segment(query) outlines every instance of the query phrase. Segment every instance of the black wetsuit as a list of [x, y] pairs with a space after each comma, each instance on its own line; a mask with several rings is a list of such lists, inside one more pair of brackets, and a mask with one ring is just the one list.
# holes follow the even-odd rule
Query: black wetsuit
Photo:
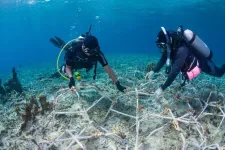
[[[172, 64], [172, 68], [165, 83], [161, 85], [161, 87], [164, 91], [168, 86], [172, 85], [171, 84], [175, 79], [177, 75], [181, 72], [187, 72], [188, 69], [192, 69], [197, 66], [197, 62], [199, 62], [199, 66], [201, 69], [201, 71], [213, 76], [220, 77], [225, 73], [225, 64], [220, 68], [219, 68], [210, 60], [198, 55], [194, 54], [190, 48], [188, 48], [186, 44], [181, 44], [176, 50], [172, 50], [170, 58], [171, 58]], [[159, 72], [166, 62], [167, 58], [167, 51], [164, 51], [158, 63], [154, 69], [152, 70], [155, 72]]]
[[99, 62], [103, 67], [107, 65], [108, 65], [108, 63], [103, 53], [99, 50], [99, 53], [95, 54], [97, 55], [87, 56], [82, 50], [82, 42], [75, 42], [77, 43], [72, 43], [71, 47], [67, 49], [66, 54], [65, 52], [65, 57], [66, 65], [73, 67], [71, 68], [76, 70], [79, 69], [87, 68], [85, 69], [90, 70], [95, 64], [95, 63]]

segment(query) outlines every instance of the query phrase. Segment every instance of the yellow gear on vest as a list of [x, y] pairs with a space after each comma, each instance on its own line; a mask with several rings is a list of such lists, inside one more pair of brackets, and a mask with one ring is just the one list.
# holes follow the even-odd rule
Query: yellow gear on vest
[[80, 72], [75, 72], [75, 76], [76, 80], [81, 81], [82, 78], [80, 74], [78, 73]]

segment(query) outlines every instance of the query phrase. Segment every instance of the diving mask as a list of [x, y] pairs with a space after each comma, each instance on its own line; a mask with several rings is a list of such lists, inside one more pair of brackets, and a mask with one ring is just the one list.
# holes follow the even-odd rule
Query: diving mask
[[167, 44], [162, 42], [158, 43], [156, 43], [156, 45], [160, 50], [161, 54], [162, 53], [166, 50], [167, 50]]
[[94, 54], [98, 54], [99, 50], [99, 47], [93, 48], [95, 49], [89, 49], [91, 48], [84, 47], [83, 51], [84, 53], [88, 53], [92, 55]]

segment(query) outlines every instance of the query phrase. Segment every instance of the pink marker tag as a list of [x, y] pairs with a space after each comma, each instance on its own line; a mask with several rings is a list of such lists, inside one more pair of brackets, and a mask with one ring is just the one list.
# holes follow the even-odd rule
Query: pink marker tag
[[191, 70], [192, 71], [187, 72], [187, 75], [189, 79], [190, 80], [196, 77], [201, 73], [201, 69], [197, 66], [196, 67]]

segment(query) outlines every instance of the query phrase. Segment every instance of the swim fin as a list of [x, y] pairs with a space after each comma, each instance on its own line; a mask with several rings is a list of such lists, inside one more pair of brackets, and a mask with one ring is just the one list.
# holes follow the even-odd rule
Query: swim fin
[[64, 47], [65, 43], [62, 39], [57, 36], [55, 36], [55, 39], [61, 44], [59, 45], [63, 45]]
[[56, 35], [54, 40], [54, 38], [50, 38], [49, 41], [54, 45], [59, 48], [62, 48], [65, 44], [65, 43], [62, 39], [57, 36]]
[[225, 73], [225, 64], [223, 64], [220, 69], [221, 71], [221, 78]]

